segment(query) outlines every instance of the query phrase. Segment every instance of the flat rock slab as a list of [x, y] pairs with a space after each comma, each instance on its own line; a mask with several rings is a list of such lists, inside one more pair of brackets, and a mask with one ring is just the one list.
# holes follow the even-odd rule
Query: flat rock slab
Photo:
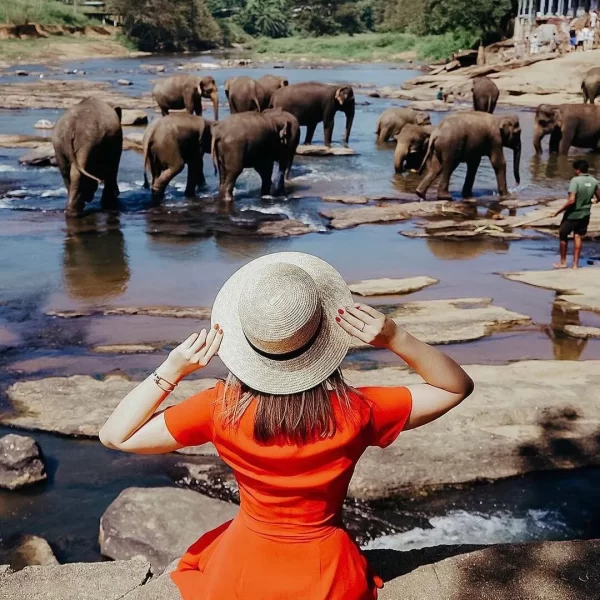
[[38, 444], [31, 437], [13, 434], [9, 434], [0, 438], [0, 488], [12, 490], [45, 480], [47, 477]]
[[53, 316], [63, 318], [78, 318], [86, 316], [100, 315], [113, 316], [132, 315], [183, 318], [189, 318], [203, 320], [210, 320], [211, 308], [184, 307], [170, 306], [160, 306], [138, 307], [133, 306], [131, 307], [99, 307], [82, 310], [70, 311], [53, 310], [46, 313], [49, 316]]
[[[597, 597], [600, 584], [600, 570], [597, 565], [600, 558], [600, 541], [596, 540], [496, 545], [468, 553], [461, 553], [460, 548], [444, 547], [442, 552], [446, 551], [451, 557], [442, 560], [433, 561], [431, 556], [441, 552], [433, 548], [410, 552], [381, 551], [381, 555], [369, 552], [368, 557], [376, 571], [378, 566], [392, 573], [401, 569], [405, 574], [388, 582], [378, 596], [381, 600], [496, 600], [504, 599], [525, 600], [588, 600]], [[387, 565], [378, 564], [385, 556]]]
[[121, 124], [124, 126], [139, 126], [148, 124], [148, 117], [146, 112], [142, 110], [136, 109], [125, 109], [122, 111]]
[[14, 573], [5, 573], [0, 576], [0, 600], [120, 600], [129, 592], [145, 584], [152, 575], [150, 565], [144, 560], [87, 563], [75, 563], [53, 566], [31, 566]]
[[299, 145], [296, 151], [296, 154], [302, 156], [353, 156], [357, 154], [353, 149], [344, 147], [330, 147], [314, 145]]
[[335, 203], [352, 204], [350, 205], [359, 204], [369, 204], [369, 198], [365, 196], [357, 196], [338, 195], [334, 196], [325, 196], [321, 198], [325, 202]]
[[206, 532], [235, 517], [239, 510], [238, 506], [208, 497], [193, 491], [172, 487], [158, 488], [129, 488], [123, 491], [107, 509], [101, 518], [99, 540], [102, 554], [114, 559], [127, 559], [139, 556], [150, 562], [156, 572], [162, 571], [174, 560], [179, 557]]
[[585, 326], [577, 325], [565, 325], [562, 329], [564, 332], [573, 337], [584, 339], [600, 339], [600, 327]]
[[428, 218], [446, 216], [450, 216], [458, 218], [472, 216], [476, 211], [476, 207], [473, 203], [445, 201], [430, 201], [424, 202], [385, 203], [379, 206], [371, 206], [363, 208], [334, 208], [319, 211], [322, 216], [330, 220], [329, 226], [335, 229], [347, 229], [363, 224], [382, 223], [400, 221], [415, 217], [421, 217]]
[[[517, 325], [530, 324], [530, 317], [493, 305], [491, 298], [456, 298], [458, 299], [432, 300], [416, 302], [408, 302], [397, 306], [381, 307], [393, 320], [417, 338], [430, 344], [445, 344], [471, 341], [480, 339], [496, 331], [503, 331]], [[358, 341], [353, 344], [353, 349], [369, 349], [373, 347]]]
[[100, 345], [92, 347], [92, 351], [97, 353], [114, 354], [136, 354], [151, 353], [160, 350], [165, 344], [111, 344], [109, 345]]
[[8, 547], [0, 547], [0, 563], [8, 563], [13, 571], [17, 571], [29, 566], [47, 566], [59, 564], [48, 542], [43, 538], [26, 534]]
[[[369, 448], [358, 463], [350, 488], [350, 494], [356, 498], [369, 499], [483, 480], [494, 480], [536, 471], [581, 467], [598, 464], [598, 432], [600, 428], [600, 405], [597, 392], [600, 387], [600, 361], [541, 361], [523, 361], [501, 366], [483, 365], [468, 365], [464, 367], [475, 383], [475, 392], [458, 407], [442, 418], [422, 428], [405, 432], [387, 449]], [[402, 386], [418, 383], [421, 379], [406, 368], [387, 367], [368, 371], [345, 370], [345, 376], [351, 384], [358, 386]]]
[[[49, 141], [48, 137], [32, 135], [10, 134], [0, 134], [0, 147], [11, 148], [21, 148], [40, 149], [47, 150]], [[142, 151], [142, 134], [132, 133], [124, 135], [123, 142], [123, 149], [128, 150], [135, 150]]]
[[54, 148], [51, 143], [44, 143], [31, 150], [19, 158], [19, 163], [29, 166], [44, 167], [53, 166], [57, 165]]
[[285, 219], [287, 220], [269, 221], [261, 223], [256, 230], [255, 235], [277, 238], [281, 238], [307, 234], [317, 232], [318, 230], [316, 226], [304, 223], [300, 221], [291, 219]]
[[559, 292], [558, 300], [568, 303], [574, 309], [580, 309], [596, 311], [600, 312], [600, 267], [587, 267], [576, 270], [570, 269], [540, 271], [510, 272], [503, 274], [504, 278]]
[[392, 278], [385, 278], [360, 281], [349, 286], [351, 293], [363, 296], [395, 295], [406, 294], [418, 291], [434, 284], [438, 283], [439, 280], [424, 276], [394, 279]]
[[[66, 435], [95, 437], [116, 406], [138, 383], [115, 377], [111, 377], [101, 381], [84, 375], [15, 382], [6, 393], [17, 412], [1, 416], [0, 422], [30, 430], [37, 429]], [[217, 380], [209, 379], [182, 381], [170, 396], [164, 406], [178, 403], [192, 395], [215, 385]]]

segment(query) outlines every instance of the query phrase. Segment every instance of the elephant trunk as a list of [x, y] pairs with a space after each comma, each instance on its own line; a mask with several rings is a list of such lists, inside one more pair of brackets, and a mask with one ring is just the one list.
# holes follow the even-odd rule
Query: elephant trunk
[[215, 91], [211, 93], [211, 98], [213, 105], [214, 115], [215, 121], [218, 121], [219, 117], [219, 104], [218, 93], [216, 89]]
[[521, 149], [521, 144], [520, 139], [513, 148], [513, 164], [514, 176], [516, 184], [520, 186], [520, 171]]
[[406, 160], [409, 153], [409, 149], [407, 145], [398, 143], [395, 150], [394, 159], [394, 169], [396, 173], [402, 173], [404, 169], [404, 164]]
[[346, 116], [346, 125], [344, 137], [344, 146], [348, 146], [351, 131], [355, 114], [355, 103], [352, 99], [351, 105], [344, 111]]
[[536, 154], [542, 154], [542, 149], [541, 142], [545, 134], [542, 129], [537, 125], [534, 130], [533, 143]]

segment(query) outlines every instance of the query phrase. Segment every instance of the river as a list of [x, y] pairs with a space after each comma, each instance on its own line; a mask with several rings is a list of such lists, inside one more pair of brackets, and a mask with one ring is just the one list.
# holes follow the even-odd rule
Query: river
[[[415, 191], [416, 175], [396, 176], [393, 172], [393, 146], [377, 147], [374, 140], [375, 123], [382, 110], [399, 102], [367, 97], [356, 86], [357, 112], [350, 142], [357, 156], [321, 158], [297, 157], [287, 197], [259, 199], [260, 178], [248, 170], [238, 181], [233, 209], [224, 212], [214, 211], [216, 182], [208, 156], [205, 163], [208, 186], [196, 200], [184, 199], [185, 173], [168, 190], [163, 207], [151, 209], [149, 193], [142, 188], [141, 156], [131, 150], [123, 153], [119, 177], [122, 211], [118, 214], [95, 213], [68, 225], [62, 213], [66, 196], [58, 170], [22, 167], [17, 161], [23, 150], [0, 149], [0, 383], [3, 389], [16, 379], [79, 374], [98, 377], [119, 370], [137, 379], [152, 370], [160, 359], [156, 354], [111, 355], [92, 352], [93, 345], [182, 339], [203, 323], [165, 318], [130, 316], [91, 316], [73, 320], [49, 318], [45, 312], [99, 306], [157, 305], [210, 306], [220, 284], [243, 263], [265, 253], [285, 250], [315, 253], [334, 264], [348, 281], [386, 276], [426, 275], [440, 279], [440, 283], [410, 296], [410, 300], [491, 296], [498, 305], [532, 316], [535, 325], [494, 335], [473, 343], [448, 345], [444, 348], [462, 363], [501, 363], [528, 358], [584, 359], [600, 358], [600, 340], [582, 341], [551, 333], [558, 317], [550, 312], [554, 293], [503, 280], [497, 272], [546, 268], [555, 258], [557, 241], [551, 237], [534, 241], [485, 240], [454, 242], [405, 238], [398, 231], [414, 228], [414, 223], [362, 226], [351, 230], [330, 232], [319, 212], [325, 194], [387, 195]], [[379, 535], [370, 545], [406, 548], [443, 543], [479, 543], [592, 536], [599, 528], [586, 517], [600, 490], [600, 473], [593, 469], [552, 476], [535, 476], [458, 491], [442, 492], [417, 504], [404, 499], [369, 507], [364, 526], [372, 514], [383, 515], [392, 536]], [[131, 485], [169, 485], [174, 457], [126, 457], [107, 451], [94, 441], [77, 441], [34, 433], [50, 461], [50, 483], [22, 492], [0, 492], [1, 538], [23, 531], [47, 536], [62, 560], [98, 560], [97, 523], [104, 509], [120, 490]], [[382, 86], [400, 84], [417, 73], [382, 64], [310, 69], [298, 64], [275, 71], [267, 67], [210, 70], [221, 88], [226, 79], [243, 73], [257, 78], [267, 72], [286, 75], [291, 83], [311, 80]], [[509, 169], [509, 185], [521, 200], [564, 194], [571, 173], [568, 161], [534, 156], [531, 142], [533, 112], [518, 111], [524, 135], [520, 187], [516, 188]], [[118, 90], [136, 96], [150, 91], [155, 76], [142, 69], [142, 64], [167, 64], [167, 72], [192, 57], [152, 57], [147, 58], [89, 60], [61, 65], [66, 69], [85, 70], [85, 78], [113, 82], [125, 77], [134, 83]], [[294, 238], [272, 239], [249, 237], [242, 226], [259, 212], [284, 215], [316, 226], [320, 232]], [[0, 111], [0, 132], [30, 134], [37, 119], [57, 119], [61, 111], [47, 110]], [[495, 176], [485, 158], [475, 183], [475, 195], [484, 203], [495, 196]], [[351, 360], [370, 366], [394, 359], [382, 351], [353, 354]], [[600, 258], [599, 244], [586, 243], [582, 261]], [[452, 180], [451, 191], [458, 198], [465, 172], [460, 166]], [[343, 134], [344, 116], [338, 114], [333, 139], [338, 145]], [[224, 375], [223, 366], [215, 360], [205, 375]], [[582, 312], [581, 324], [598, 324], [599, 318]], [[599, 156], [586, 155], [597, 172]], [[1, 395], [0, 410], [10, 410], [5, 395]], [[435, 125], [445, 114], [430, 113]], [[322, 143], [322, 128], [317, 129], [315, 143]], [[546, 498], [557, 499], [551, 507]]]

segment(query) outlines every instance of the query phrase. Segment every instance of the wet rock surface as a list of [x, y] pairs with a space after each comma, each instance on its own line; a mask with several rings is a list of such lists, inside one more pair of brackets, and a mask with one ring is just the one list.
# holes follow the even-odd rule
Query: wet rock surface
[[130, 307], [100, 307], [81, 310], [68, 310], [64, 311], [56, 310], [47, 312], [47, 316], [53, 316], [63, 318], [77, 318], [85, 316], [100, 315], [112, 316], [125, 315], [155, 316], [159, 317], [186, 318], [205, 320], [210, 319], [211, 308], [163, 306], [140, 307], [132, 306]]
[[330, 147], [314, 145], [299, 145], [295, 154], [307, 156], [351, 156], [356, 155], [356, 151], [350, 148], [342, 147]]
[[30, 535], [25, 535], [7, 547], [0, 547], [0, 564], [7, 563], [13, 571], [17, 571], [29, 566], [50, 566], [59, 564], [49, 544], [44, 538]]
[[101, 517], [99, 538], [102, 554], [114, 559], [127, 559], [135, 557], [141, 557], [148, 561], [157, 572], [163, 570], [175, 559], [179, 557], [203, 534], [235, 516], [239, 510], [237, 506], [207, 497], [194, 491], [166, 487], [162, 488], [129, 488], [123, 491]]
[[10, 434], [0, 438], [0, 488], [14, 490], [46, 479], [46, 474], [39, 447], [33, 438], [14, 434]]
[[92, 351], [97, 353], [114, 354], [141, 354], [154, 352], [162, 348], [163, 345], [141, 344], [110, 344], [108, 345], [100, 345], [92, 347]]
[[49, 120], [43, 119], [36, 121], [37, 122], [33, 125], [35, 129], [39, 129], [50, 130], [54, 128], [55, 124], [54, 122]]
[[126, 109], [122, 111], [121, 124], [124, 126], [131, 126], [146, 125], [148, 122], [148, 116], [146, 112], [142, 110], [130, 109]]
[[19, 163], [29, 166], [42, 167], [57, 166], [54, 148], [51, 143], [44, 143], [19, 158]]
[[[562, 361], [541, 360], [519, 362], [501, 366], [469, 365], [463, 367], [476, 383], [474, 394], [441, 419], [419, 429], [405, 432], [387, 449], [369, 448], [358, 463], [350, 488], [350, 495], [365, 500], [446, 485], [458, 485], [468, 482], [499, 479], [534, 471], [572, 468], [597, 464], [599, 448], [597, 435], [600, 430], [600, 406], [595, 395], [588, 392], [600, 386], [600, 361]], [[352, 385], [401, 386], [419, 383], [419, 377], [402, 368], [390, 367], [367, 371], [346, 371], [345, 375]]]
[[420, 290], [432, 285], [438, 283], [438, 280], [424, 276], [417, 276], [419, 277], [403, 278], [398, 279], [386, 278], [360, 281], [349, 286], [351, 292], [360, 296], [372, 296], [385, 295], [406, 294]]
[[600, 312], [600, 267], [587, 267], [576, 270], [570, 269], [563, 269], [544, 271], [531, 271], [504, 273], [504, 277], [510, 280], [529, 284], [533, 286], [558, 291], [557, 300], [567, 303], [574, 309], [578, 308]]
[[600, 327], [585, 326], [579, 325], [571, 325], [567, 324], [561, 329], [570, 336], [582, 339], [593, 339], [595, 338], [600, 339]]

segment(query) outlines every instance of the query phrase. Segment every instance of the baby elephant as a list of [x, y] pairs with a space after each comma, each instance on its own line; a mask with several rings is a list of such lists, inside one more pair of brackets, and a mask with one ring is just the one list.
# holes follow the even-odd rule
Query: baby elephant
[[393, 107], [385, 110], [380, 116], [377, 122], [376, 133], [378, 143], [383, 143], [392, 139], [401, 132], [405, 125], [410, 124], [425, 126], [431, 124], [429, 115], [425, 112], [403, 107]]
[[397, 143], [394, 156], [394, 168], [396, 173], [402, 173], [405, 169], [414, 171], [419, 169], [427, 151], [429, 139], [433, 129], [431, 125], [422, 126], [411, 124], [407, 124], [395, 138]]
[[149, 167], [152, 178], [152, 194], [154, 202], [160, 202], [164, 196], [165, 189], [172, 179], [182, 171], [186, 164], [188, 168], [185, 197], [194, 197], [196, 188], [205, 184], [203, 165], [204, 154], [210, 152], [212, 123], [198, 116], [185, 113], [173, 113], [156, 120], [151, 123], [146, 130], [143, 141], [144, 155], [144, 187], [149, 188], [146, 171]]
[[233, 115], [215, 125], [212, 132], [212, 155], [215, 166], [219, 172], [220, 185], [219, 190], [220, 197], [227, 201], [233, 201], [233, 189], [238, 178], [244, 169], [252, 168], [261, 176], [261, 195], [271, 194], [273, 166], [276, 161], [279, 165], [279, 178], [275, 193], [284, 193], [284, 177], [289, 168], [299, 142], [300, 127], [296, 117], [284, 111], [276, 110], [265, 113], [247, 112]]
[[66, 214], [72, 216], [80, 215], [83, 211], [85, 204], [92, 201], [99, 183], [105, 182], [101, 200], [102, 208], [115, 208], [119, 193], [117, 177], [122, 149], [121, 109], [112, 107], [105, 102], [95, 98], [87, 98], [69, 109], [60, 117], [54, 129], [52, 140], [58, 166], [68, 192]]

